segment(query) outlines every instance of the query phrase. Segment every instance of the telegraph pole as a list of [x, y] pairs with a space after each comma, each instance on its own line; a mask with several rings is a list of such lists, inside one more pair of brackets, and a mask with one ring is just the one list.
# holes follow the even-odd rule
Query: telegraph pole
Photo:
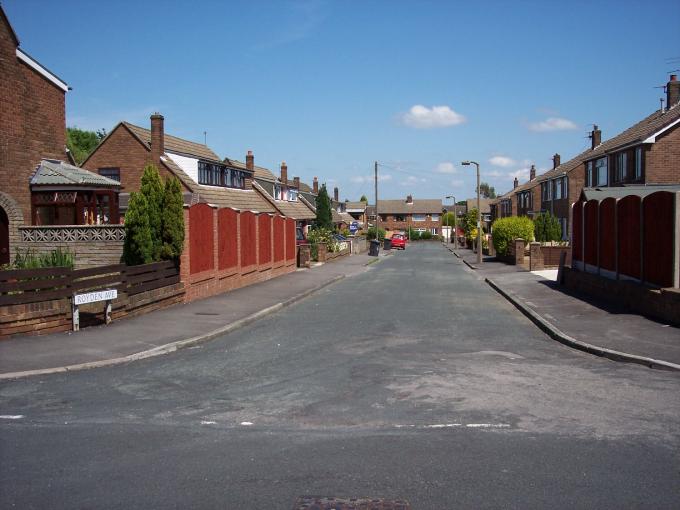
[[378, 163], [376, 160], [374, 163], [374, 175], [375, 197], [375, 210], [376, 218], [375, 223], [376, 235], [375, 239], [379, 242], [378, 224], [379, 226], [378, 203]]

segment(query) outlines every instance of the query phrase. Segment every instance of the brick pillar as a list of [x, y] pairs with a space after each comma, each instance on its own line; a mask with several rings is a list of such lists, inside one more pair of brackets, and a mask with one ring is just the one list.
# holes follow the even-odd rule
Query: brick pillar
[[493, 240], [492, 236], [490, 236], [488, 242], [488, 252], [489, 256], [495, 257], [496, 255], [496, 253], [495, 248], [493, 244]]
[[318, 243], [318, 262], [325, 262], [327, 259], [327, 247], [325, 243]]
[[514, 240], [515, 252], [515, 265], [522, 265], [524, 262], [524, 255], [525, 241], [520, 238]]
[[304, 267], [309, 268], [311, 259], [311, 245], [299, 245], [298, 267]]
[[184, 206], [183, 212], [185, 233], [182, 253], [180, 257], [180, 277], [183, 282], [188, 282], [190, 273], [190, 259], [191, 255], [190, 250], [190, 231], [189, 208], [188, 206]]
[[544, 260], [543, 255], [541, 249], [541, 244], [538, 242], [531, 242], [530, 245], [530, 271], [539, 270], [544, 269]]

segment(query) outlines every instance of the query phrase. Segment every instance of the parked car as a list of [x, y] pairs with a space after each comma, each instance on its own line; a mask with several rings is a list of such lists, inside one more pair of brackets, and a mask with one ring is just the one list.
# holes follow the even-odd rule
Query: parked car
[[391, 239], [392, 242], [391, 245], [393, 249], [400, 249], [405, 250], [406, 246], [406, 236], [403, 234], [394, 234]]

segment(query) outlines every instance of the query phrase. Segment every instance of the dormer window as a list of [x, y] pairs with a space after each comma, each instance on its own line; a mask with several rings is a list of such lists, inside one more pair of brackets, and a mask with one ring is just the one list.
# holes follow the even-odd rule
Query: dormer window
[[245, 184], [245, 174], [243, 171], [227, 167], [218, 163], [214, 163], [203, 161], [198, 161], [198, 183], [204, 185], [243, 189]]
[[273, 197], [277, 200], [282, 200], [283, 198], [283, 194], [282, 189], [280, 184], [275, 184], [274, 189], [275, 196]]
[[298, 191], [293, 189], [289, 189], [288, 192], [288, 198], [287, 196], [288, 201], [297, 201], [298, 199]]

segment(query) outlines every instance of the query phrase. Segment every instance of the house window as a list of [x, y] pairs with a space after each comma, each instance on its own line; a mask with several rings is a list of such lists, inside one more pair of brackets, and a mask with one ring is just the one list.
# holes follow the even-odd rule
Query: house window
[[[431, 217], [431, 221], [440, 221], [440, 215], [438, 214], [432, 214]], [[433, 233], [434, 235], [434, 232]]]
[[616, 182], [624, 182], [627, 177], [627, 153], [623, 152], [616, 155]]
[[238, 170], [227, 168], [226, 166], [215, 163], [211, 163], [203, 161], [198, 161], [198, 180], [199, 184], [214, 186], [240, 188], [244, 188], [244, 173]]
[[637, 147], [635, 150], [635, 180], [641, 180], [642, 178], [642, 147]]
[[552, 199], [552, 187], [550, 181], [541, 184], [542, 200], [545, 201], [551, 201]]
[[430, 228], [430, 231], [432, 235], [437, 235], [438, 233], [438, 229], [434, 227]]
[[281, 200], [283, 195], [282, 194], [282, 190], [280, 185], [279, 184], [275, 184], [274, 190], [275, 196], [273, 197], [277, 200]]
[[398, 222], [402, 222], [406, 221], [404, 215], [395, 215], [394, 217], [394, 221]]
[[288, 198], [287, 196], [288, 201], [297, 201], [298, 199], [298, 192], [297, 190], [289, 189], [288, 192]]
[[114, 167], [109, 167], [105, 168], [98, 168], [99, 175], [103, 176], [116, 181], [120, 183], [120, 168]]
[[593, 161], [588, 161], [586, 167], [586, 185], [587, 187], [591, 187], [595, 185], [594, 183], [595, 183], [593, 172], [594, 172]]
[[427, 220], [425, 219], [427, 219], [425, 214], [413, 214], [412, 218], [414, 222], [422, 222]]
[[594, 173], [595, 180], [594, 185], [599, 186], [608, 186], [608, 170], [607, 157], [603, 157], [595, 161], [594, 168], [595, 166]]

